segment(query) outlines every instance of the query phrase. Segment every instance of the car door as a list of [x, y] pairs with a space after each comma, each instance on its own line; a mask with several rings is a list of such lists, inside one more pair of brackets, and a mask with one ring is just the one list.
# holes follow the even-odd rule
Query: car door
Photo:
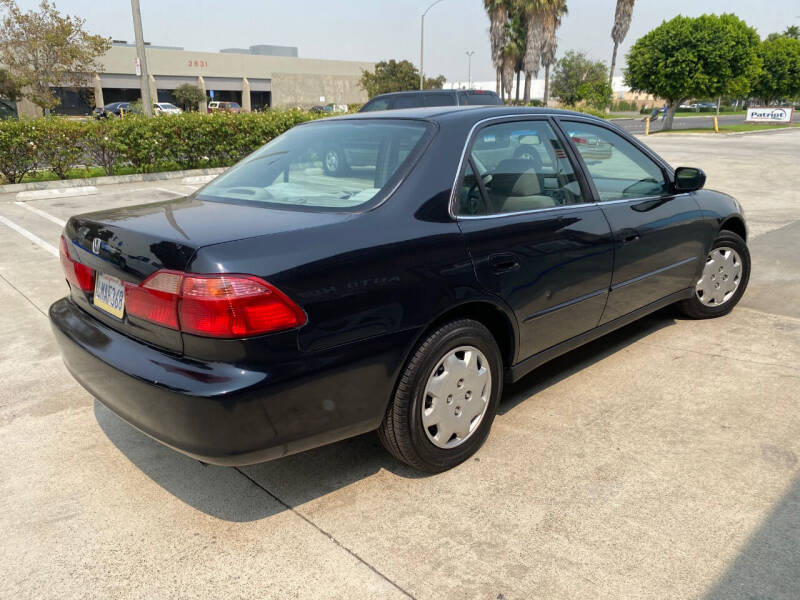
[[668, 167], [633, 140], [628, 139], [608, 126], [571, 117], [558, 120], [569, 141], [585, 166], [595, 197], [607, 218], [614, 234], [614, 267], [608, 301], [601, 323], [607, 322], [693, 285], [704, 253], [703, 242], [705, 235], [699, 207], [692, 194], [677, 194], [673, 193], [672, 172]]
[[519, 324], [520, 337], [517, 360], [521, 360], [597, 326], [605, 304], [612, 269], [612, 240], [609, 225], [601, 210], [592, 199], [581, 174], [575, 169], [564, 140], [547, 117], [522, 119], [505, 117], [488, 119], [477, 128], [464, 155], [460, 179], [454, 194], [452, 208], [463, 234], [480, 284], [491, 293], [501, 298], [513, 309]]

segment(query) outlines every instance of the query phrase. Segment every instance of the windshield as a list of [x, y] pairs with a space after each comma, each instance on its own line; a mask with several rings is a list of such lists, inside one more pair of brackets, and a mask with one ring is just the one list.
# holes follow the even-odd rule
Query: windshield
[[350, 210], [364, 205], [377, 197], [383, 189], [391, 189], [410, 167], [413, 156], [422, 146], [422, 140], [431, 125], [413, 120], [366, 119], [321, 122], [295, 127], [276, 138], [232, 168], [200, 191], [200, 198], [227, 201], [246, 201], [281, 207], [312, 208], [328, 210]]

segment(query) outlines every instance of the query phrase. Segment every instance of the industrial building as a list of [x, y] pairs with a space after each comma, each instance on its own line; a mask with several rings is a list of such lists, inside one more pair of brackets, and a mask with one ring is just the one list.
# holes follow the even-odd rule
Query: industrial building
[[[326, 103], [344, 104], [364, 102], [368, 97], [359, 84], [362, 70], [374, 70], [374, 63], [336, 60], [300, 58], [296, 47], [256, 45], [247, 49], [229, 48], [217, 53], [189, 51], [181, 48], [147, 44], [146, 49], [151, 101], [171, 102], [173, 89], [186, 83], [201, 87], [208, 100], [238, 101], [244, 111], [259, 110], [269, 107], [308, 107]], [[135, 45], [124, 41], [114, 41], [108, 53], [101, 58], [102, 70], [89, 76], [86, 89], [57, 88], [56, 93], [61, 97], [61, 106], [54, 112], [62, 114], [80, 115], [89, 114], [94, 106], [100, 106], [117, 101], [134, 101], [140, 98], [140, 78], [137, 74], [137, 58]], [[22, 114], [36, 115], [36, 107], [24, 101], [18, 106]]]

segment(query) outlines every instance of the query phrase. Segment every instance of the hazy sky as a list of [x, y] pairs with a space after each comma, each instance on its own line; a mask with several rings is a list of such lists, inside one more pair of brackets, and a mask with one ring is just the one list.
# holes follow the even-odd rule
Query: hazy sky
[[[433, 0], [339, 0], [253, 1], [247, 0], [140, 0], [145, 39], [155, 44], [182, 46], [188, 50], [213, 51], [228, 47], [244, 47], [260, 43], [297, 46], [301, 57], [375, 61], [390, 58], [407, 59], [419, 64], [420, 15]], [[472, 80], [491, 80], [495, 77], [490, 61], [487, 17], [481, 0], [444, 0], [430, 10], [425, 20], [425, 72], [429, 75], [444, 74], [450, 81], [465, 81], [467, 77], [467, 51], [475, 51], [472, 61]], [[732, 12], [756, 28], [761, 37], [792, 24], [800, 25], [800, 0], [772, 0], [768, 3], [749, 0], [638, 0], [635, 5], [631, 28], [621, 48], [618, 70], [624, 65], [624, 55], [636, 38], [675, 15]], [[593, 58], [609, 62], [612, 48], [610, 36], [616, 0], [568, 0], [569, 13], [559, 31], [559, 55], [568, 49], [584, 50]], [[59, 11], [84, 17], [91, 32], [133, 42], [130, 1], [124, 0], [55, 0]], [[16, 0], [20, 8], [34, 8], [39, 0]]]

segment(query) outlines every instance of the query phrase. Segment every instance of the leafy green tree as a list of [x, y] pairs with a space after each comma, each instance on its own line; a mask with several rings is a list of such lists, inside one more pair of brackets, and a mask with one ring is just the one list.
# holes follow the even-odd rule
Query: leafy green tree
[[755, 30], [733, 14], [705, 15], [695, 18], [679, 16], [663, 23], [637, 40], [628, 53], [624, 80], [633, 90], [649, 93], [666, 100], [668, 109], [664, 125], [665, 130], [671, 129], [675, 112], [681, 103], [688, 98], [714, 98], [727, 95], [738, 97], [745, 96], [760, 72], [760, 60], [758, 56], [759, 38]]
[[590, 60], [584, 52], [568, 51], [556, 64], [553, 75], [552, 82], [553, 95], [560, 99], [563, 104], [574, 106], [579, 102], [584, 101], [596, 108], [602, 109], [610, 99], [611, 89], [607, 81], [608, 68], [604, 62]]
[[14, 101], [18, 99], [20, 95], [21, 84], [5, 69], [0, 69], [0, 98]]
[[794, 39], [800, 39], [800, 26], [796, 25], [792, 25], [787, 27], [785, 31], [782, 34], [783, 36]]
[[753, 85], [751, 93], [767, 103], [784, 98], [793, 98], [800, 95], [800, 39], [795, 39], [791, 37], [778, 36], [761, 43], [758, 53], [763, 65], [761, 72]]
[[[369, 98], [388, 92], [419, 90], [419, 71], [412, 63], [406, 60], [399, 61], [393, 60], [377, 62], [373, 73], [363, 69], [360, 84], [367, 93]], [[423, 89], [441, 89], [446, 81], [444, 75], [433, 78], [424, 77]]]
[[200, 87], [191, 84], [185, 83], [177, 87], [173, 92], [173, 96], [180, 107], [187, 111], [197, 111], [200, 103], [205, 101], [205, 96]]
[[55, 108], [61, 102], [50, 89], [63, 86], [80, 87], [88, 86], [90, 74], [101, 70], [101, 66], [96, 60], [112, 46], [110, 39], [90, 34], [84, 30], [84, 20], [78, 17], [65, 16], [58, 12], [54, 4], [43, 0], [35, 11], [22, 12], [12, 0], [1, 0], [0, 4], [6, 11], [0, 23], [0, 60], [22, 88], [22, 95], [44, 110]]

